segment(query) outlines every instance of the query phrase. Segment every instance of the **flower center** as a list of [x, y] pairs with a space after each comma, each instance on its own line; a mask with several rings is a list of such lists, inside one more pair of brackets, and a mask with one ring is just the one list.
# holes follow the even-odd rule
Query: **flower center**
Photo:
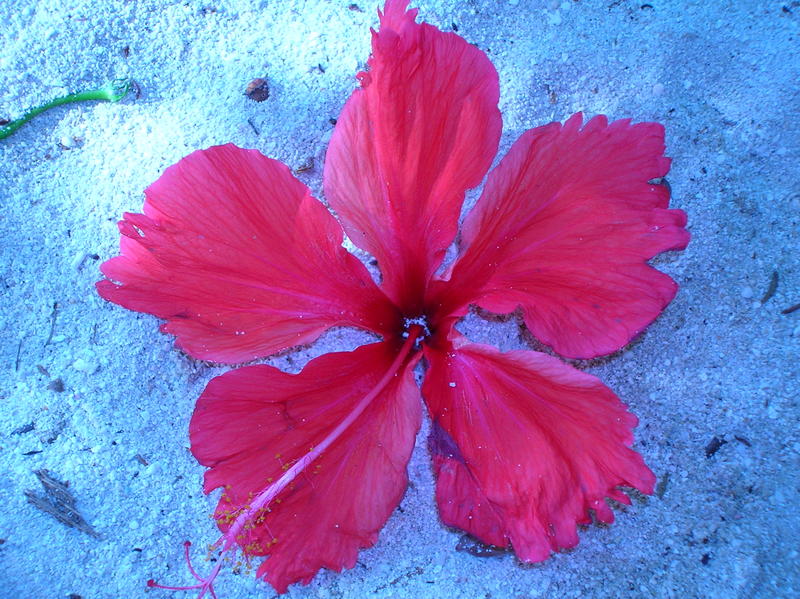
[[406, 317], [403, 321], [403, 329], [402, 336], [405, 340], [409, 337], [411, 327], [418, 326], [422, 328], [422, 332], [418, 336], [415, 343], [415, 349], [418, 349], [422, 341], [423, 341], [431, 335], [431, 330], [425, 315], [420, 315], [412, 318]]

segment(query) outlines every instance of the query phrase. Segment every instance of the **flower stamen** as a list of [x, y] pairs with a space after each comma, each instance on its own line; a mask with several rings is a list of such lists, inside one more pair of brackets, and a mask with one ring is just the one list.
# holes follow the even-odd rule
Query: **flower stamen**
[[333, 443], [352, 425], [371, 403], [400, 372], [409, 356], [417, 348], [417, 342], [428, 332], [424, 323], [411, 322], [404, 333], [405, 341], [393, 362], [384, 375], [378, 382], [358, 403], [350, 413], [318, 444], [310, 448], [307, 453], [292, 463], [282, 476], [275, 481], [270, 483], [242, 509], [222, 536], [211, 547], [221, 547], [218, 560], [212, 572], [205, 578], [198, 574], [191, 563], [189, 555], [189, 540], [184, 543], [186, 561], [190, 572], [200, 583], [195, 585], [182, 587], [167, 586], [158, 584], [152, 579], [148, 580], [147, 586], [171, 590], [200, 590], [197, 599], [201, 599], [207, 591], [216, 599], [213, 583], [219, 573], [225, 554], [236, 549], [241, 534], [248, 524], [256, 520], [272, 502], [279, 503], [278, 494], [286, 488]]
[[403, 322], [403, 329], [402, 336], [404, 339], [408, 339], [413, 329], [417, 328], [421, 330], [421, 332], [416, 339], [414, 346], [414, 350], [419, 349], [420, 343], [431, 335], [431, 331], [428, 325], [427, 319], [425, 315], [421, 315], [413, 318], [405, 318]]

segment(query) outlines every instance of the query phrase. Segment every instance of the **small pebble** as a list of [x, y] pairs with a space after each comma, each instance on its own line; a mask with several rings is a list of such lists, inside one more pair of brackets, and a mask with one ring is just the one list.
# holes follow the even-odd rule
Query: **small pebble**
[[72, 365], [74, 369], [87, 374], [93, 374], [97, 371], [98, 367], [96, 363], [89, 361], [83, 358], [79, 358], [74, 361]]
[[741, 293], [742, 297], [746, 299], [752, 298], [754, 294], [754, 292], [752, 288], [748, 286], [742, 288]]
[[557, 26], [562, 23], [562, 17], [560, 12], [548, 13], [547, 17], [549, 24]]
[[147, 466], [141, 470], [141, 475], [146, 478], [151, 477], [160, 473], [162, 468], [156, 463], [152, 463]]
[[73, 270], [79, 270], [83, 264], [87, 256], [86, 252], [81, 251], [76, 253], [72, 259], [70, 265]]
[[652, 88], [652, 92], [653, 96], [661, 96], [663, 95], [665, 91], [665, 87], [664, 85], [660, 83], [656, 83]]

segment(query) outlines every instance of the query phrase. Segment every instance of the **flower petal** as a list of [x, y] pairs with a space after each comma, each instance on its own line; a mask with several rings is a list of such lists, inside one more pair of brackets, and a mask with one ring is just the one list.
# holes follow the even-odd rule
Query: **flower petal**
[[430, 443], [437, 477], [437, 500], [443, 523], [465, 530], [486, 543], [504, 547], [511, 544], [521, 561], [544, 561], [552, 551], [577, 545], [576, 523], [590, 523], [589, 509], [603, 522], [613, 522], [613, 515], [604, 498], [630, 503], [617, 485], [632, 486], [645, 493], [652, 493], [655, 477], [637, 453], [630, 449], [637, 420], [608, 388], [597, 379], [545, 354], [529, 351], [500, 352], [493, 347], [471, 343], [459, 336], [451, 348], [427, 348], [425, 356], [431, 366], [422, 389], [433, 419], [433, 431]]
[[360, 73], [362, 89], [356, 90], [347, 102], [338, 121], [327, 154], [324, 177], [326, 197], [342, 221], [345, 231], [357, 246], [372, 253], [380, 264], [385, 292], [407, 313], [422, 309], [423, 291], [455, 236], [465, 190], [477, 185], [486, 173], [497, 150], [501, 127], [497, 73], [484, 53], [454, 34], [442, 32], [430, 25], [414, 23], [416, 10], [405, 12], [408, 0], [390, 0], [386, 5], [379, 32], [374, 33], [368, 73]]
[[[281, 593], [293, 582], [308, 583], [322, 566], [337, 571], [355, 566], [358, 550], [375, 544], [378, 532], [402, 498], [407, 482], [406, 468], [420, 421], [419, 391], [411, 374], [417, 357], [404, 366], [355, 421], [326, 451], [290, 484], [246, 530], [239, 542], [247, 555], [269, 555], [257, 571]], [[199, 398], [190, 428], [193, 453], [200, 463], [211, 468], [205, 475], [205, 491], [226, 487], [215, 516], [223, 532], [251, 499], [327, 436], [386, 373], [399, 350], [396, 343], [385, 342], [361, 347], [350, 353], [331, 353], [311, 361], [300, 374], [291, 375], [265, 365], [240, 368], [213, 379]]]
[[670, 278], [645, 263], [662, 251], [684, 248], [689, 241], [684, 211], [667, 209], [670, 194], [667, 186], [648, 182], [666, 175], [670, 162], [664, 155], [663, 127], [655, 122], [632, 125], [627, 119], [608, 124], [605, 117], [595, 117], [581, 129], [582, 115], [576, 114], [563, 125], [555, 123], [525, 132], [488, 178], [483, 194], [466, 220], [462, 234], [462, 254], [452, 271], [451, 285], [442, 285], [443, 311], [453, 311], [473, 302], [492, 312], [510, 312], [521, 304], [526, 323], [535, 336], [563, 355], [574, 358], [589, 358], [617, 351], [654, 320], [675, 295], [678, 286]]
[[335, 220], [282, 163], [267, 158], [255, 150], [245, 150], [230, 144], [195, 152], [168, 169], [146, 192], [145, 214], [126, 214], [120, 223], [122, 255], [105, 262], [100, 270], [110, 279], [97, 283], [99, 295], [132, 310], [150, 313], [167, 320], [161, 330], [177, 336], [177, 345], [194, 357], [221, 362], [241, 362], [268, 355], [284, 348], [312, 341], [328, 327], [347, 324], [384, 334], [396, 318], [390, 303], [378, 289], [361, 263], [341, 247], [343, 232]]

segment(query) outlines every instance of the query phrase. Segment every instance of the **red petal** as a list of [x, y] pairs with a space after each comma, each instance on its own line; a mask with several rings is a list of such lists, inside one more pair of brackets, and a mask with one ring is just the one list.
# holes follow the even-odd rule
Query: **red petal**
[[497, 105], [499, 95], [498, 76], [485, 54], [459, 37], [413, 21], [417, 11], [404, 12], [407, 0], [387, 2], [379, 33], [374, 33], [368, 72], [360, 74], [363, 89], [355, 91], [343, 109], [332, 138], [325, 165], [325, 193], [354, 243], [376, 256], [382, 271], [385, 292], [408, 313], [421, 309], [424, 287], [443, 259], [444, 253], [454, 238], [465, 190], [480, 183], [496, 153], [502, 123]]
[[222, 362], [241, 362], [268, 355], [284, 348], [312, 341], [329, 326], [350, 325], [385, 333], [394, 317], [390, 304], [373, 282], [362, 264], [340, 246], [344, 234], [335, 220], [282, 163], [267, 158], [254, 150], [244, 150], [230, 144], [194, 152], [169, 169], [146, 191], [145, 214], [127, 214], [120, 223], [122, 255], [106, 262], [100, 269], [110, 280], [98, 282], [98, 292], [106, 299], [133, 310], [150, 313], [167, 320], [161, 329], [177, 336], [177, 344], [194, 357]]
[[689, 238], [684, 211], [667, 209], [669, 194], [668, 187], [648, 182], [667, 174], [670, 160], [664, 157], [663, 127], [655, 122], [632, 125], [626, 119], [608, 125], [605, 117], [595, 117], [580, 130], [582, 116], [578, 113], [563, 125], [555, 123], [528, 131], [514, 145], [488, 179], [482, 196], [465, 222], [462, 239], [463, 250], [445, 294], [446, 310], [456, 310], [471, 302], [493, 312], [509, 312], [522, 305], [527, 326], [540, 339], [567, 357], [588, 358], [616, 351], [646, 327], [674, 297], [678, 286], [668, 277], [645, 262], [662, 251], [685, 248]]
[[422, 390], [434, 421], [431, 445], [437, 477], [437, 499], [443, 523], [465, 530], [488, 544], [512, 547], [522, 561], [540, 561], [549, 557], [549, 552], [577, 545], [576, 523], [590, 523], [589, 510], [594, 510], [599, 521], [612, 522], [613, 514], [605, 502], [605, 497], [630, 502], [616, 486], [624, 484], [652, 494], [655, 477], [637, 453], [630, 449], [637, 420], [608, 388], [597, 379], [545, 354], [529, 351], [514, 351], [504, 354], [492, 347], [470, 343], [462, 337], [446, 351], [427, 348], [426, 357], [431, 365]]
[[[412, 374], [415, 359], [403, 367], [347, 430], [279, 495], [254, 525], [250, 524], [239, 542], [247, 555], [270, 555], [258, 570], [280, 593], [297, 580], [307, 584], [321, 567], [338, 571], [355, 566], [358, 550], [375, 544], [378, 532], [401, 499], [407, 484], [406, 467], [420, 422], [419, 392]], [[226, 491], [217, 508], [219, 526], [224, 532], [240, 509], [327, 436], [384, 377], [399, 351], [396, 344], [386, 342], [361, 347], [353, 352], [327, 354], [310, 362], [299, 375], [289, 375], [269, 366], [252, 366], [234, 370], [212, 380], [198, 401], [190, 427], [192, 450], [199, 462], [211, 468], [205, 476], [205, 492], [224, 485]]]

